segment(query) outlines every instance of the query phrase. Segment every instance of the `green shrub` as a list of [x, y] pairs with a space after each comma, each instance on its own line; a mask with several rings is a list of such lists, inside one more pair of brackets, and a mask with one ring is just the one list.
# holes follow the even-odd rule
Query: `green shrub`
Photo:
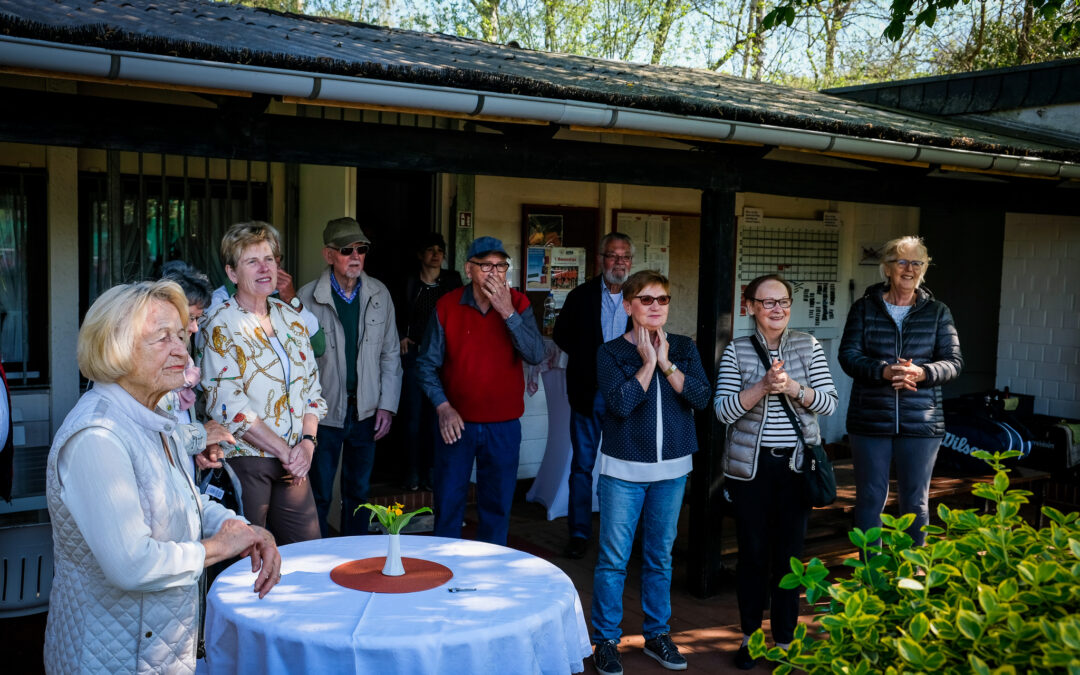
[[993, 481], [975, 486], [973, 494], [990, 502], [990, 512], [981, 515], [976, 509], [955, 510], [939, 504], [937, 514], [944, 527], [926, 525], [927, 544], [917, 548], [904, 530], [912, 524], [915, 515], [882, 516], [883, 528], [850, 532], [851, 541], [862, 553], [862, 560], [848, 559], [844, 564], [854, 568], [850, 578], [829, 584], [827, 568], [816, 557], [805, 566], [796, 558], [791, 559], [792, 572], [781, 581], [783, 588], [805, 587], [808, 601], [828, 609], [816, 619], [824, 635], [820, 639], [808, 638], [806, 624], [799, 624], [789, 649], [767, 648], [762, 630], [751, 636], [750, 654], [780, 663], [775, 673], [803, 670], [812, 673], [860, 674], [869, 673], [996, 673], [1067, 672], [1080, 675], [1080, 516], [1042, 507], [1050, 526], [1035, 530], [1018, 515], [1031, 492], [1012, 489], [1002, 461], [1020, 453], [978, 453], [995, 471]]

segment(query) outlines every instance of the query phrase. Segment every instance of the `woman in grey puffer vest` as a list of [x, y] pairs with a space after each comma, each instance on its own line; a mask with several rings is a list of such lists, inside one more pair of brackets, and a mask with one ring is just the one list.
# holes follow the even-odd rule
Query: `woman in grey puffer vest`
[[838, 356], [843, 370], [855, 380], [846, 421], [853, 454], [856, 486], [855, 526], [865, 531], [881, 525], [880, 515], [888, 498], [890, 463], [895, 460], [899, 491], [900, 514], [913, 513], [917, 516], [908, 532], [918, 546], [926, 540], [921, 528], [929, 521], [928, 491], [933, 467], [944, 432], [941, 385], [959, 376], [963, 365], [957, 332], [949, 308], [921, 286], [930, 257], [920, 237], [906, 236], [886, 243], [879, 266], [884, 282], [870, 287], [849, 312]]
[[[754, 335], [736, 338], [727, 346], [721, 359], [713, 408], [718, 418], [729, 426], [723, 464], [727, 488], [735, 504], [738, 547], [737, 594], [744, 642], [733, 659], [739, 669], [752, 669], [757, 661], [748, 655], [749, 636], [760, 627], [767, 597], [771, 597], [771, 629], [777, 645], [788, 646], [798, 619], [799, 591], [778, 586], [789, 569], [789, 558], [801, 556], [810, 508], [803, 499], [800, 472], [804, 450], [798, 431], [810, 445], [822, 442], [816, 415], [831, 415], [837, 407], [837, 394], [822, 347], [811, 334], [788, 330], [793, 292], [791, 284], [777, 275], [765, 275], [748, 283], [743, 297], [756, 329]], [[783, 405], [792, 410], [801, 430], [795, 430]], [[767, 351], [771, 366], [767, 369], [757, 350]]]

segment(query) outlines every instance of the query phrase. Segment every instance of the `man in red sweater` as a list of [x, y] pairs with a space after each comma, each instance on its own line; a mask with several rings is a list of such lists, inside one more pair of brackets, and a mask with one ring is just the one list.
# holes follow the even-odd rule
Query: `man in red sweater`
[[469, 248], [464, 271], [472, 283], [442, 296], [428, 325], [416, 369], [423, 389], [435, 408], [438, 422], [433, 464], [435, 535], [460, 539], [467, 491], [474, 458], [477, 466], [478, 540], [505, 545], [518, 467], [525, 385], [522, 361], [532, 364], [541, 362], [545, 349], [527, 296], [508, 287], [509, 257], [500, 240], [487, 236], [476, 239]]

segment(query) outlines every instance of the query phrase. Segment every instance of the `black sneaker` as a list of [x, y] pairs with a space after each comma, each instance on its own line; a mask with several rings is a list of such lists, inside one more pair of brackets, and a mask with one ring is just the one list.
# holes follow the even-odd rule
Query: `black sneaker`
[[602, 675], [622, 675], [623, 671], [620, 658], [618, 651], [618, 640], [597, 642], [594, 647], [593, 664], [596, 671]]
[[583, 537], [571, 537], [563, 552], [564, 556], [571, 559], [579, 559], [583, 558], [588, 548], [589, 540]]
[[645, 641], [644, 653], [656, 660], [665, 668], [671, 670], [687, 670], [687, 661], [679, 652], [668, 633], [664, 633]]
[[742, 645], [739, 648], [734, 657], [734, 664], [738, 669], [745, 670], [750, 670], [756, 667], [758, 659], [752, 658], [747, 645]]

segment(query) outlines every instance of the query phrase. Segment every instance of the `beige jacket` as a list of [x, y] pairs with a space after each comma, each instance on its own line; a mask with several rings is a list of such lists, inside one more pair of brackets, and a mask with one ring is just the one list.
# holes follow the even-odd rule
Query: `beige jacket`
[[396, 324], [394, 307], [387, 286], [365, 273], [361, 273], [360, 305], [358, 335], [359, 345], [357, 363], [346, 365], [343, 331], [332, 296], [334, 292], [330, 279], [330, 267], [326, 267], [318, 279], [303, 286], [297, 293], [305, 307], [317, 317], [326, 337], [326, 350], [318, 360], [323, 395], [327, 403], [327, 412], [322, 424], [339, 428], [344, 427], [347, 403], [346, 368], [355, 367], [357, 372], [357, 419], [362, 420], [372, 416], [380, 408], [396, 414], [402, 386], [402, 372], [399, 339]]
[[317, 366], [303, 319], [293, 308], [271, 296], [269, 300], [269, 313], [274, 332], [288, 356], [288, 364], [282, 363], [255, 316], [245, 310], [232, 298], [217, 307], [203, 328], [206, 344], [201, 354], [202, 384], [205, 394], [207, 418], [221, 422], [238, 441], [234, 451], [226, 452], [226, 457], [243, 456], [267, 457], [266, 453], [245, 442], [242, 437], [256, 418], [260, 419], [290, 446], [298, 443], [303, 432], [303, 415], [310, 412], [321, 420], [325, 415], [327, 407], [322, 395]]

